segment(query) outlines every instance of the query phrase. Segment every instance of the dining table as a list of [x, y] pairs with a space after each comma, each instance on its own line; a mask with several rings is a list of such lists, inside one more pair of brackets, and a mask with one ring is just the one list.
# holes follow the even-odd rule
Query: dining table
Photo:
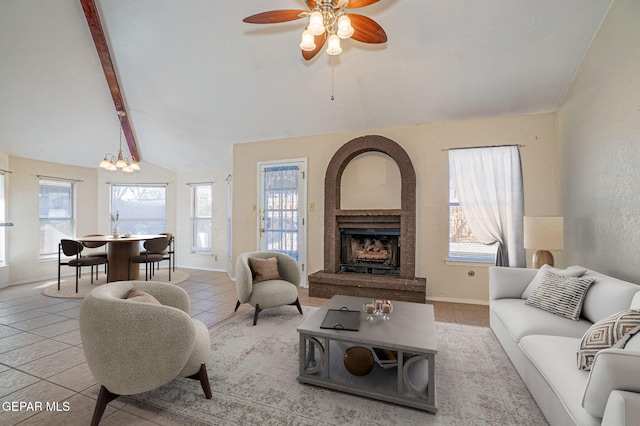
[[166, 237], [166, 235], [156, 234], [158, 235], [123, 235], [117, 236], [107, 235], [94, 235], [77, 238], [75, 239], [80, 242], [103, 242], [107, 244], [107, 256], [109, 264], [107, 282], [119, 281], [135, 280], [139, 279], [140, 269], [138, 264], [130, 264], [129, 259], [140, 254], [140, 243], [138, 242], [160, 237]]

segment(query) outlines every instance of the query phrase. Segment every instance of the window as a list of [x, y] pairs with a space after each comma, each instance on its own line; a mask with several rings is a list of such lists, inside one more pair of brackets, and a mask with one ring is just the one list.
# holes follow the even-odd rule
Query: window
[[472, 232], [464, 216], [464, 214], [459, 202], [453, 181], [450, 175], [449, 182], [449, 247], [448, 260], [452, 261], [471, 262], [480, 262], [495, 263], [497, 244], [487, 245], [479, 242]]
[[166, 187], [163, 185], [111, 185], [111, 214], [115, 216], [119, 215], [118, 225], [120, 234], [124, 234], [128, 232], [132, 234], [141, 235], [157, 234], [166, 232]]
[[192, 204], [191, 211], [191, 251], [197, 253], [211, 253], [212, 249], [212, 227], [212, 184], [191, 184], [191, 191]]
[[40, 228], [39, 237], [39, 254], [41, 258], [47, 258], [57, 256], [58, 250], [58, 245], [61, 239], [72, 239], [74, 236], [75, 225], [74, 208], [74, 187], [75, 183], [72, 181], [41, 178], [39, 182], [39, 224]]
[[5, 176], [4, 172], [0, 172], [0, 223], [3, 223], [4, 225], [0, 227], [0, 266], [5, 265], [5, 247], [6, 243], [5, 236], [6, 238], [5, 228], [6, 224], [5, 223], [6, 218], [5, 215]]

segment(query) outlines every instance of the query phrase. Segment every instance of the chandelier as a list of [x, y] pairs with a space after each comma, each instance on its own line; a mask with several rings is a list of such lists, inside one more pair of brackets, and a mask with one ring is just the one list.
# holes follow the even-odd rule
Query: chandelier
[[140, 167], [133, 156], [123, 156], [122, 143], [122, 117], [127, 114], [123, 111], [118, 111], [119, 121], [120, 121], [119, 130], [120, 141], [118, 155], [116, 156], [110, 153], [105, 154], [104, 158], [98, 167], [111, 171], [118, 171], [120, 170], [127, 173], [132, 173], [140, 170]]

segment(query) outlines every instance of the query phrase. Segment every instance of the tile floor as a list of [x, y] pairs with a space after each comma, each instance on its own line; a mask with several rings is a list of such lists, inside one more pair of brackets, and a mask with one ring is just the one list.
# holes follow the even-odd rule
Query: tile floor
[[[41, 295], [41, 289], [45, 282], [38, 282], [0, 289], [0, 425], [88, 425], [92, 416], [99, 388], [89, 370], [85, 361], [80, 338], [78, 320], [81, 300], [52, 298]], [[179, 284], [189, 293], [192, 303], [191, 315], [210, 327], [233, 314], [236, 300], [235, 284], [226, 273], [198, 270], [186, 270], [190, 275], [189, 279]], [[109, 404], [100, 425], [173, 425], [171, 421], [156, 413], [143, 411], [116, 400]], [[488, 306], [433, 302], [437, 321], [454, 322], [482, 326], [489, 326]], [[301, 289], [300, 304], [308, 306], [321, 306], [326, 300], [308, 297], [308, 290]], [[11, 404], [28, 401], [33, 405], [21, 407]], [[46, 407], [47, 402], [59, 402], [57, 406]], [[238, 310], [253, 309], [247, 305], [242, 305]], [[36, 403], [43, 403], [41, 409]]]

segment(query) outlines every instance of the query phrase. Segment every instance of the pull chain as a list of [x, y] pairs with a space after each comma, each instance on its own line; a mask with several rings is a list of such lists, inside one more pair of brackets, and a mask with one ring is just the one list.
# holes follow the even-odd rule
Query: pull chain
[[333, 101], [335, 100], [334, 93], [334, 69], [332, 64], [332, 70], [331, 68], [332, 73], [331, 78], [331, 98], [330, 96], [331, 101]]

